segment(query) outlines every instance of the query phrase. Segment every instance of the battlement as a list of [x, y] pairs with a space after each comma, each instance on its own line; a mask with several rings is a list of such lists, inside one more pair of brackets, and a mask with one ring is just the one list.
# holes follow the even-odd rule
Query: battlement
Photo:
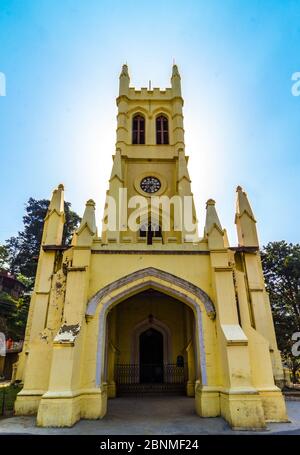
[[157, 87], [149, 89], [150, 88], [143, 87], [139, 89], [138, 89], [134, 87], [130, 87], [128, 93], [128, 98], [131, 99], [163, 99], [168, 100], [174, 97], [175, 95], [172, 89], [173, 88], [169, 88], [163, 89]]
[[134, 87], [130, 87], [130, 79], [127, 65], [123, 65], [122, 70], [120, 75], [119, 96], [125, 96], [130, 99], [148, 99], [169, 100], [176, 97], [181, 97], [181, 92], [180, 75], [177, 66], [173, 64], [171, 82], [171, 87], [164, 88], [164, 89], [157, 87], [152, 88], [142, 87], [138, 89]]

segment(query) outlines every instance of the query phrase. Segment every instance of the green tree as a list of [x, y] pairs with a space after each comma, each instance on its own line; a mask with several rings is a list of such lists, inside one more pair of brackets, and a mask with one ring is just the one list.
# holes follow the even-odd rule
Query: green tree
[[7, 319], [7, 324], [8, 330], [7, 335], [11, 337], [15, 340], [24, 338], [30, 302], [31, 294], [31, 290], [33, 287], [34, 282], [34, 278], [25, 276], [19, 273], [16, 278], [25, 286], [25, 291], [21, 297], [13, 302], [14, 306]]
[[8, 253], [7, 249], [5, 245], [0, 245], [0, 270], [2, 269], [6, 270], [8, 265], [7, 263], [8, 257]]
[[17, 298], [4, 291], [0, 291], [0, 331], [4, 332], [7, 338], [10, 337], [15, 340], [19, 340], [23, 339], [25, 331], [30, 301], [31, 290], [34, 280], [19, 274], [16, 278], [20, 282], [25, 286], [24, 292], [21, 297]]
[[293, 333], [300, 332], [300, 244], [288, 244], [285, 240], [277, 242], [271, 242], [264, 246], [261, 253], [265, 279], [270, 298], [279, 348], [282, 352], [285, 362], [292, 372], [294, 382], [296, 383], [297, 373], [300, 369], [300, 356], [297, 357], [292, 354], [292, 347], [295, 342], [292, 338]]
[[[23, 223], [24, 227], [22, 231], [18, 232], [18, 235], [12, 237], [6, 241], [7, 261], [11, 273], [16, 274], [21, 274], [26, 277], [32, 279], [32, 284], [35, 277], [39, 253], [42, 236], [44, 220], [48, 209], [49, 201], [44, 199], [38, 200], [30, 198], [27, 203], [25, 209], [25, 214], [23, 218]], [[75, 212], [71, 210], [71, 204], [65, 201], [65, 223], [63, 235], [63, 243], [68, 245], [71, 239], [72, 234], [80, 222], [80, 218]]]
[[25, 294], [18, 299], [13, 298], [12, 296], [5, 292], [0, 292], [0, 311], [1, 329], [5, 334], [7, 338], [10, 337], [16, 340], [23, 339], [25, 331], [30, 300], [29, 294]]
[[[6, 241], [6, 245], [0, 246], [0, 268], [8, 270], [20, 281], [25, 285], [25, 291], [22, 297], [15, 299], [6, 292], [0, 292], [0, 324], [3, 330], [6, 334], [14, 339], [22, 339], [24, 335], [25, 331], [30, 299], [30, 295], [33, 288], [38, 260], [39, 253], [43, 230], [44, 221], [50, 200], [37, 200], [30, 198], [27, 203], [25, 209], [25, 214], [23, 218], [23, 230], [19, 232], [17, 236], [12, 237]], [[63, 234], [63, 242], [66, 246], [69, 244], [73, 233], [80, 221], [80, 217], [75, 212], [71, 210], [71, 204], [65, 201], [65, 222]]]

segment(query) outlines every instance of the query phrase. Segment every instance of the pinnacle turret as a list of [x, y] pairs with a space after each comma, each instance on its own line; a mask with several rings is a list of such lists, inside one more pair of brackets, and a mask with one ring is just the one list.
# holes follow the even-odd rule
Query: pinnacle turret
[[209, 234], [214, 227], [217, 227], [218, 230], [222, 231], [222, 227], [215, 207], [215, 202], [213, 199], [209, 199], [206, 204], [206, 218], [204, 231], [205, 235], [209, 235]]
[[59, 213], [60, 213], [64, 211], [64, 186], [65, 185], [61, 184], [55, 189], [54, 188], [52, 195], [48, 209], [48, 212], [52, 212], [50, 211], [55, 210]]
[[181, 79], [180, 74], [178, 68], [176, 64], [174, 64], [172, 68], [172, 72], [171, 83], [172, 88], [174, 92], [177, 96], [181, 97]]
[[53, 191], [45, 219], [43, 232], [42, 243], [44, 245], [60, 245], [62, 242], [64, 222], [65, 222], [64, 205], [64, 186], [61, 184]]
[[246, 194], [239, 185], [236, 190], [237, 193], [236, 206], [235, 224], [236, 224], [238, 238], [238, 242], [240, 246], [253, 246], [258, 247], [259, 246], [256, 227], [256, 221]]
[[96, 233], [95, 206], [95, 202], [91, 199], [86, 202], [86, 205], [83, 217], [80, 225], [78, 231], [79, 232], [86, 226], [88, 227], [92, 235]]
[[130, 80], [127, 63], [122, 66], [122, 68], [119, 79], [119, 95], [127, 95], [128, 93], [130, 81]]

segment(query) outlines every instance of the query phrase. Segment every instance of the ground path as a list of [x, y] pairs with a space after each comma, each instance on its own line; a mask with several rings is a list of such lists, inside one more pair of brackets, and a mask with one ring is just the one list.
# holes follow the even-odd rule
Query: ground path
[[[95, 435], [126, 435], [130, 434], [151, 435], [179, 435], [224, 434], [258, 434], [258, 432], [243, 432], [231, 430], [228, 424], [221, 418], [199, 418], [194, 411], [194, 402], [193, 398], [170, 396], [172, 397], [120, 398], [109, 400], [107, 415], [101, 420], [82, 420], [70, 428], [38, 428], [35, 424], [35, 417], [13, 417], [0, 419], [0, 434], [72, 434]], [[291, 423], [269, 423], [267, 430], [261, 433], [268, 434], [300, 434], [300, 401], [287, 401], [288, 414]]]

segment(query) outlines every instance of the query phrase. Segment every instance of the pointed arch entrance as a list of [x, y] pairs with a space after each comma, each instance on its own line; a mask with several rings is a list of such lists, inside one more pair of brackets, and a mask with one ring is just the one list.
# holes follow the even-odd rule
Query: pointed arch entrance
[[[176, 335], [174, 339], [184, 332], [183, 326], [179, 327], [183, 314], [191, 312], [193, 320], [192, 339], [185, 338], [186, 345], [184, 346], [182, 341], [176, 341], [176, 351], [173, 352], [171, 360], [175, 368], [177, 360], [185, 356], [186, 360], [188, 355], [195, 358], [194, 364], [195, 376], [201, 379], [202, 384], [206, 384], [206, 358], [202, 325], [203, 312], [206, 318], [213, 319], [215, 315], [213, 303], [205, 292], [191, 283], [168, 272], [150, 267], [134, 272], [115, 281], [101, 290], [89, 301], [86, 314], [88, 319], [98, 317], [98, 344], [96, 378], [96, 384], [103, 385], [112, 377], [112, 370], [121, 357], [124, 366], [126, 361], [131, 363], [131, 367], [135, 370], [135, 377], [140, 374], [137, 365], [132, 363], [132, 356], [130, 359], [130, 348], [125, 344], [118, 345], [110, 336], [112, 332], [121, 333], [126, 327], [127, 332], [123, 340], [132, 339], [134, 331], [133, 321], [129, 322], [129, 315], [134, 311], [128, 305], [134, 301], [135, 308], [144, 309], [144, 313], [140, 315], [140, 324], [145, 323], [145, 319], [151, 317], [151, 313], [145, 314], [146, 309], [141, 296], [145, 291], [157, 292], [165, 302], [165, 306], [169, 306], [168, 317], [159, 317], [155, 314], [155, 320], [165, 324], [176, 314], [177, 328], [173, 326], [172, 332]], [[127, 305], [126, 316], [123, 320], [123, 325], [120, 321], [121, 308]], [[106, 324], [111, 317], [115, 322]], [[166, 352], [164, 340], [164, 357]], [[135, 342], [135, 350], [139, 349]], [[158, 295], [155, 298], [158, 303]], [[171, 311], [169, 305], [173, 305]], [[131, 349], [131, 357], [134, 350]], [[118, 308], [118, 312], [114, 309]]]
[[[138, 395], [150, 393], [163, 393], [184, 394], [187, 386], [188, 374], [191, 383], [195, 384], [196, 349], [188, 355], [187, 348], [190, 343], [195, 348], [195, 318], [192, 310], [184, 303], [155, 289], [150, 288], [129, 297], [112, 308], [107, 315], [106, 331], [108, 340], [106, 344], [105, 364], [113, 367], [106, 370], [105, 380], [108, 384], [109, 396]], [[177, 358], [182, 359], [181, 363], [177, 365]], [[114, 351], [108, 347], [114, 345]]]

